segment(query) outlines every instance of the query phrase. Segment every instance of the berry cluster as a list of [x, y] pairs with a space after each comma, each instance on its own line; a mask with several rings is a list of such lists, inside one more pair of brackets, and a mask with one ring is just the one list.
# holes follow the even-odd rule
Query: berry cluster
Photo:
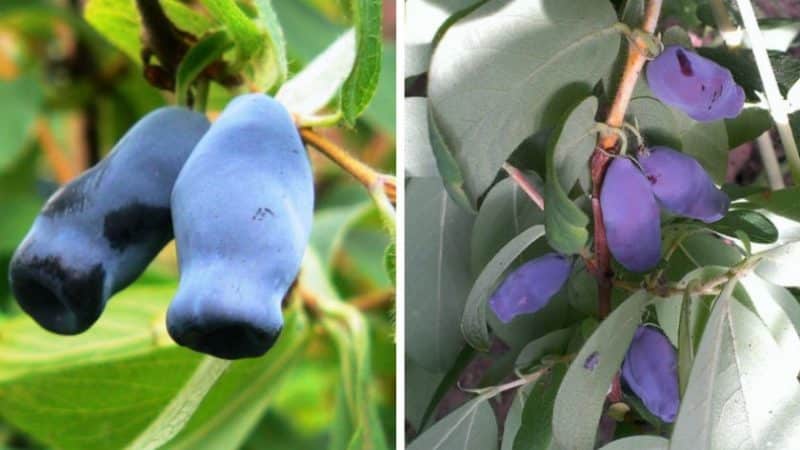
[[620, 157], [612, 161], [606, 175], [600, 199], [609, 248], [612, 254], [626, 269], [636, 272], [645, 272], [655, 268], [661, 257], [661, 238], [659, 205], [670, 213], [711, 223], [722, 218], [728, 210], [730, 201], [726, 193], [718, 189], [705, 171], [696, 160], [687, 155], [666, 147], [655, 147], [641, 151], [638, 157], [638, 166], [631, 159]]
[[281, 302], [297, 274], [309, 238], [313, 209], [313, 178], [303, 144], [288, 112], [281, 104], [263, 94], [246, 94], [231, 102], [212, 126], [203, 115], [178, 107], [162, 108], [145, 116], [125, 135], [103, 161], [56, 192], [45, 205], [12, 258], [9, 276], [12, 290], [22, 309], [47, 330], [61, 334], [78, 334], [88, 329], [98, 320], [109, 298], [135, 281], [161, 249], [175, 236], [181, 272], [180, 286], [167, 314], [167, 329], [176, 342], [197, 351], [228, 359], [260, 356], [272, 347], [282, 328]]
[[[656, 267], [661, 258], [661, 211], [709, 223], [720, 220], [727, 212], [730, 202], [727, 194], [717, 188], [707, 173], [694, 158], [668, 147], [641, 148], [636, 157], [618, 156], [610, 163], [603, 182], [600, 198], [604, 228], [610, 252], [623, 267], [634, 272], [647, 272]], [[647, 77], [650, 88], [659, 100], [682, 111], [697, 121], [710, 121], [736, 117], [743, 107], [744, 90], [735, 83], [729, 71], [715, 63], [678, 46], [667, 48], [647, 66]], [[676, 351], [664, 334], [654, 325], [642, 325], [637, 329], [622, 367], [622, 379], [651, 412], [666, 422], [673, 422], [678, 410], [679, 400]], [[501, 321], [507, 323], [518, 315], [534, 313], [547, 305], [553, 296], [563, 288], [572, 270], [572, 259], [553, 252], [525, 263], [510, 273], [495, 291], [489, 301], [490, 307]]]

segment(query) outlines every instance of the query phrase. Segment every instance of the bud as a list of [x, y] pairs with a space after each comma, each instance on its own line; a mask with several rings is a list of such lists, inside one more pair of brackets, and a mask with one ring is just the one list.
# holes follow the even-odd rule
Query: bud
[[622, 368], [622, 378], [650, 412], [665, 422], [670, 423], [674, 422], [680, 405], [677, 366], [677, 354], [675, 349], [661, 330], [654, 326], [648, 325], [640, 325], [636, 331], [625, 358]]
[[637, 166], [629, 159], [618, 157], [611, 162], [604, 181], [600, 199], [609, 248], [613, 256], [627, 269], [636, 272], [645, 272], [656, 266], [660, 258], [661, 250], [660, 217], [659, 209], [650, 184]]
[[686, 217], [697, 219], [707, 223], [715, 222], [723, 217], [728, 209], [730, 201], [727, 195], [716, 187], [704, 169], [694, 158], [682, 153], [666, 147], [654, 147], [643, 152], [638, 158], [644, 170], [647, 179], [651, 182], [654, 194], [664, 208], [673, 213]]
[[533, 313], [543, 308], [554, 295], [560, 291], [568, 278], [571, 271], [571, 263], [569, 259], [556, 253], [549, 253], [527, 262], [510, 273], [492, 296], [489, 302], [490, 307], [502, 322], [507, 323], [518, 315]]
[[719, 119], [736, 117], [742, 109], [745, 97], [743, 89], [735, 83], [729, 70], [712, 61], [679, 46], [670, 46], [647, 65], [647, 79], [650, 88], [658, 99], [667, 105], [680, 109], [696, 121], [714, 121]]

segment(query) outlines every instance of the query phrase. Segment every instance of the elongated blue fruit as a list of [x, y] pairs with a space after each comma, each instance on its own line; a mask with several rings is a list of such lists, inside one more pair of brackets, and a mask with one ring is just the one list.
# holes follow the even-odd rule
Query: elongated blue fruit
[[729, 70], [712, 61], [679, 46], [669, 46], [657, 57], [648, 63], [646, 73], [649, 86], [657, 98], [666, 104], [679, 109], [695, 120], [700, 121], [711, 121], [738, 116], [743, 106], [745, 97], [744, 91], [734, 80]]
[[726, 193], [717, 188], [707, 173], [695, 159], [685, 154], [666, 147], [654, 147], [641, 153], [638, 159], [642, 166], [645, 174], [652, 185], [653, 192], [661, 205], [672, 213], [710, 223], [721, 219], [727, 212], [730, 202], [729, 198]]
[[660, 259], [661, 243], [659, 208], [653, 195], [650, 183], [634, 163], [626, 158], [618, 157], [612, 161], [606, 174], [600, 198], [603, 217], [609, 248], [613, 256], [627, 269], [636, 272], [645, 272], [655, 267]]
[[549, 253], [525, 263], [509, 274], [492, 296], [489, 302], [491, 308], [502, 322], [507, 323], [518, 315], [533, 313], [545, 307], [553, 296], [560, 291], [569, 276], [571, 269], [571, 263], [569, 259], [556, 253]]
[[289, 114], [280, 103], [262, 94], [241, 95], [230, 103], [200, 142], [180, 174], [172, 194], [172, 213], [181, 273], [179, 289], [168, 310], [167, 325], [170, 335], [179, 344], [200, 352], [228, 359], [260, 356], [270, 349], [278, 337], [283, 325], [281, 302], [298, 273], [311, 229], [314, 193], [312, 173], [304, 146]]
[[31, 229], [16, 251], [11, 262], [9, 276], [12, 290], [20, 306], [45, 329], [62, 334], [75, 334], [85, 331], [99, 318], [109, 297], [133, 282], [173, 236], [170, 212], [170, 195], [179, 171], [197, 143], [210, 126], [204, 115], [182, 108], [168, 107], [151, 112], [131, 128], [104, 160], [53, 194], [35, 220]]
[[671, 423], [675, 420], [680, 404], [677, 367], [677, 352], [663, 332], [654, 326], [646, 325], [640, 325], [635, 333], [623, 363], [622, 370], [622, 377], [631, 389], [642, 401], [649, 411], [665, 422]]

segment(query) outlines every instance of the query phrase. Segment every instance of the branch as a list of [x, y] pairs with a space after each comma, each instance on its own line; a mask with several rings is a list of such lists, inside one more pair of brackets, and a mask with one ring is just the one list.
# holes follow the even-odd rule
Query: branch
[[385, 193], [392, 203], [396, 203], [396, 180], [394, 176], [379, 173], [369, 166], [360, 161], [351, 155], [346, 151], [324, 137], [307, 128], [300, 128], [299, 131], [301, 136], [306, 143], [319, 151], [355, 178], [369, 190], [380, 180], [382, 180]]
[[544, 211], [544, 200], [542, 196], [528, 179], [524, 175], [519, 169], [508, 163], [504, 163], [502, 167], [517, 184], [531, 199], [539, 208], [540, 210]]
[[[608, 153], [615, 153], [620, 133], [606, 132], [599, 137], [598, 148], [591, 158], [591, 174], [593, 185], [592, 199], [595, 251], [595, 272], [598, 284], [598, 314], [601, 319], [607, 316], [611, 309], [611, 294], [613, 274], [600, 201], [600, 197], [604, 176], [611, 159]], [[611, 106], [605, 124], [612, 128], [621, 128], [624, 123], [624, 118], [640, 73], [646, 60], [645, 55], [646, 42], [634, 36], [628, 46], [628, 54], [621, 80], [613, 102]], [[654, 34], [663, 0], [650, 0], [647, 5], [641, 29], [646, 33]]]
[[346, 302], [350, 304], [361, 311], [365, 311], [390, 308], [393, 305], [395, 297], [395, 289], [387, 289], [368, 293], [355, 297]]
[[675, 283], [666, 285], [654, 283], [644, 283], [638, 284], [617, 280], [612, 281], [613, 286], [632, 292], [644, 290], [655, 296], [665, 298], [679, 295], [682, 296], [686, 294], [693, 295], [716, 295], [720, 293], [720, 287], [732, 280], [737, 279], [745, 275], [754, 268], [763, 259], [758, 255], [754, 255], [733, 266], [724, 273], [709, 279], [702, 283]]

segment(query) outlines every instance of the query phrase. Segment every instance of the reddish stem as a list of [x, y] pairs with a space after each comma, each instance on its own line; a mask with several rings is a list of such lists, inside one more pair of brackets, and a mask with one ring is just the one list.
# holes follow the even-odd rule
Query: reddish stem
[[544, 210], [544, 200], [541, 194], [537, 190], [535, 186], [533, 186], [521, 171], [509, 163], [504, 163], [503, 168], [509, 175], [514, 182], [520, 187], [539, 208], [540, 210]]
[[[591, 172], [593, 187], [592, 207], [593, 213], [595, 254], [593, 266], [598, 285], [598, 314], [601, 319], [607, 317], [611, 310], [611, 296], [613, 273], [610, 262], [610, 255], [600, 202], [603, 180], [611, 158], [607, 153], [616, 153], [619, 136], [615, 133], [603, 133], [598, 140], [598, 146], [591, 160]], [[640, 73], [646, 60], [644, 51], [645, 43], [637, 41], [629, 42], [627, 59], [620, 83], [606, 120], [606, 124], [614, 128], [622, 127], [627, 109]], [[650, 0], [647, 5], [641, 29], [648, 33], [654, 33], [662, 5], [662, 0]]]

